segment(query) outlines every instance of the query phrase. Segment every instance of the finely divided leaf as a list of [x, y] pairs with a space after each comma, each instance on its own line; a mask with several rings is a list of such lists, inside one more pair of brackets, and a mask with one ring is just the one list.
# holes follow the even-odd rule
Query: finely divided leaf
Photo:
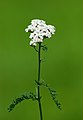
[[10, 105], [9, 104], [8, 110], [9, 112], [13, 110], [15, 106], [24, 100], [28, 99], [32, 99], [33, 101], [38, 99], [36, 99], [36, 95], [34, 93], [30, 92], [29, 93], [23, 94], [19, 97], [14, 99]]

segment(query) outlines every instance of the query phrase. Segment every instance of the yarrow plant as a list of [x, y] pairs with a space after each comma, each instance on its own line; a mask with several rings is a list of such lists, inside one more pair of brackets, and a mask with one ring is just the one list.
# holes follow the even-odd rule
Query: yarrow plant
[[40, 120], [43, 120], [42, 108], [41, 101], [42, 98], [40, 92], [40, 87], [43, 86], [47, 88], [52, 98], [59, 109], [61, 110], [61, 105], [59, 101], [58, 102], [57, 97], [56, 90], [53, 89], [49, 87], [49, 86], [43, 79], [42, 81], [40, 77], [41, 71], [41, 61], [42, 63], [41, 54], [41, 50], [47, 51], [47, 46], [43, 44], [43, 43], [46, 37], [47, 38], [51, 38], [53, 34], [55, 34], [56, 29], [55, 27], [51, 25], [47, 25], [45, 21], [43, 20], [35, 19], [33, 20], [32, 20], [30, 25], [28, 25], [28, 26], [25, 30], [25, 32], [30, 32], [30, 36], [29, 37], [31, 40], [29, 44], [35, 49], [38, 54], [38, 76], [37, 80], [35, 80], [37, 91], [36, 89], [36, 93], [31, 92], [27, 92], [16, 98], [15, 98], [9, 106], [8, 109], [9, 112], [13, 110], [16, 105], [24, 100], [28, 99], [32, 99], [33, 101], [37, 101], [39, 106], [40, 118]]

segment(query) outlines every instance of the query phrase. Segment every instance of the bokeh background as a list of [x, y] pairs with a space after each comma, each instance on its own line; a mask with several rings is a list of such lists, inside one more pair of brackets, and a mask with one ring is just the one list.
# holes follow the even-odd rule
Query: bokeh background
[[0, 120], [39, 120], [39, 115], [38, 106], [37, 102], [29, 101], [25, 101], [18, 105], [16, 107], [10, 114], [7, 110], [8, 106], [14, 98], [18, 96], [27, 91], [35, 91], [35, 87], [34, 80], [37, 79], [37, 53], [29, 45], [29, 34], [25, 33], [24, 30], [30, 23], [31, 19], [37, 18], [45, 20], [49, 24], [56, 26], [57, 31], [55, 35], [51, 38], [45, 41], [45, 43], [48, 47], [48, 53], [43, 53], [43, 57], [46, 57], [46, 61], [42, 63], [41, 78], [45, 80], [51, 86], [56, 89], [58, 94], [58, 98], [62, 105], [63, 111], [58, 110], [56, 106], [52, 100], [47, 90], [44, 88], [41, 89], [42, 96], [42, 100], [43, 112], [44, 120], [83, 120], [83, 1], [81, 0], [40, 0], [4, 0], [0, 0]]

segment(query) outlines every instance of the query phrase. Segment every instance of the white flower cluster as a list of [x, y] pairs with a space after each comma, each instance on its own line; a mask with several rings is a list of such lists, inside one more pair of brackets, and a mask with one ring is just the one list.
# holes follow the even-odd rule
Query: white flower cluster
[[31, 38], [30, 45], [35, 46], [38, 44], [36, 43], [43, 42], [44, 38], [47, 37], [45, 38], [50, 38], [52, 35], [53, 34], [55, 33], [55, 27], [51, 25], [46, 25], [45, 21], [37, 19], [35, 19], [31, 21], [31, 25], [28, 26], [25, 30], [25, 32], [31, 32], [30, 37], [29, 36], [30, 40]]

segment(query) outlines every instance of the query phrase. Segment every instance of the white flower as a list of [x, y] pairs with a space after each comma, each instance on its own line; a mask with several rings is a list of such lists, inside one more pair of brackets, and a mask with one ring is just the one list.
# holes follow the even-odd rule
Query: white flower
[[33, 41], [31, 39], [30, 44], [32, 46], [36, 46], [37, 44]]
[[31, 25], [28, 26], [25, 30], [25, 32], [29, 32], [30, 30], [31, 33], [29, 37], [31, 39], [30, 44], [30, 45], [35, 46], [38, 44], [36, 43], [43, 42], [43, 40], [45, 37], [50, 38], [52, 35], [53, 34], [55, 33], [55, 27], [51, 25], [46, 25], [45, 21], [37, 19], [35, 19], [31, 21]]
[[48, 25], [48, 28], [51, 33], [54, 34], [55, 30], [55, 27], [51, 25]]
[[37, 19], [35, 19], [31, 21], [31, 24], [36, 26], [37, 25], [41, 25], [45, 24], [45, 21]]

